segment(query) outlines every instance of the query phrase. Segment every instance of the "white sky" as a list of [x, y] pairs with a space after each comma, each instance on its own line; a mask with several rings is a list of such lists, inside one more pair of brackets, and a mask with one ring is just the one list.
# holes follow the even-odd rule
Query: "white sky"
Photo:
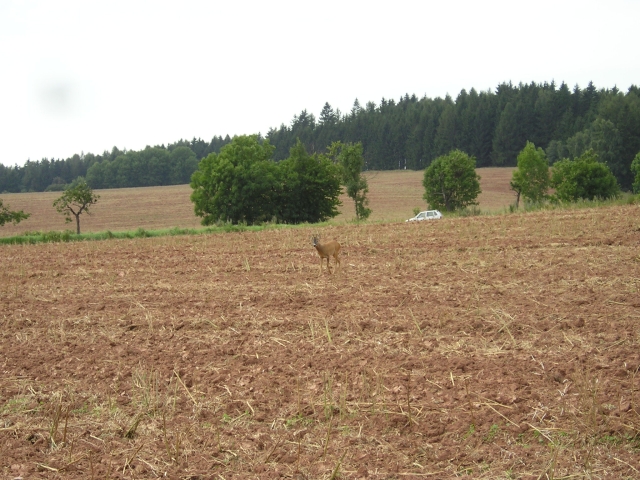
[[585, 87], [591, 79], [598, 88], [616, 86], [625, 92], [631, 84], [640, 84], [637, 22], [640, 17], [640, 0], [576, 1], [391, 1], [252, 1], [234, 0], [216, 1], [56, 0], [38, 1], [0, 0], [0, 163], [23, 165], [27, 159], [66, 158], [81, 152], [101, 153], [113, 147], [135, 149], [199, 137], [208, 142], [214, 135], [266, 133], [305, 109], [318, 117], [325, 102], [347, 113], [357, 97], [361, 104], [412, 94], [434, 98], [450, 94], [455, 98], [461, 89], [492, 90], [503, 81], [540, 83], [552, 80]]

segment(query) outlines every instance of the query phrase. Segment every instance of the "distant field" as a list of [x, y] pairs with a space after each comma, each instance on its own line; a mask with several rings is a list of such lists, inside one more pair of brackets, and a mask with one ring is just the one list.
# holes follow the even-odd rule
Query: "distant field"
[[[149, 230], [175, 227], [192, 228], [200, 226], [200, 219], [194, 215], [193, 206], [190, 200], [191, 188], [187, 185], [173, 186], [96, 190], [100, 197], [99, 202], [93, 207], [91, 216], [81, 215], [81, 227], [83, 232], [114, 231], [124, 231], [142, 228]], [[413, 207], [427, 208], [422, 196], [424, 192], [422, 184], [423, 171], [382, 171], [368, 172], [370, 207], [373, 211], [370, 221], [402, 221], [412, 216]], [[60, 192], [1, 194], [0, 199], [13, 210], [22, 210], [31, 213], [31, 217], [17, 225], [6, 225], [0, 229], [0, 236], [12, 236], [28, 231], [54, 231], [74, 228], [74, 224], [66, 224], [63, 216], [57, 213], [52, 206], [53, 201], [60, 196]], [[508, 190], [513, 168], [484, 168], [478, 170], [481, 180], [482, 193], [479, 198], [481, 210], [492, 211], [503, 209], [514, 201], [513, 191]], [[340, 223], [354, 219], [354, 203], [343, 194], [341, 213], [334, 221]]]
[[[422, 183], [424, 171], [397, 170], [392, 171], [366, 172], [369, 185], [369, 190], [370, 207], [373, 211], [370, 219], [374, 221], [401, 221], [413, 216], [413, 208], [418, 207], [423, 210], [428, 207], [423, 199], [424, 189]], [[476, 169], [480, 176], [482, 193], [479, 197], [480, 209], [487, 211], [494, 211], [504, 209], [515, 200], [514, 193], [508, 188], [514, 168], [493, 168]], [[354, 216], [354, 209], [353, 202], [344, 195], [343, 200], [342, 215], [336, 220], [351, 220]]]

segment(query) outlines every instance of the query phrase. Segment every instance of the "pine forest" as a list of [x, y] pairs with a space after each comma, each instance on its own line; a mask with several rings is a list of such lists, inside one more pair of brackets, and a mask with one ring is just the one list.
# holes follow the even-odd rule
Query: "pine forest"
[[[287, 159], [290, 150], [299, 139], [309, 153], [324, 153], [334, 141], [362, 143], [366, 170], [425, 169], [437, 157], [457, 148], [476, 158], [476, 167], [515, 166], [517, 156], [528, 140], [544, 150], [551, 165], [560, 159], [577, 157], [592, 148], [600, 161], [608, 164], [623, 190], [629, 190], [633, 182], [631, 162], [640, 149], [640, 91], [636, 85], [623, 92], [616, 87], [599, 89], [590, 82], [586, 88], [546, 82], [515, 85], [503, 82], [493, 91], [462, 90], [456, 97], [430, 98], [407, 94], [397, 100], [382, 98], [378, 104], [370, 101], [363, 105], [356, 99], [350, 111], [342, 112], [326, 102], [317, 117], [305, 110], [293, 116], [291, 122], [269, 130], [265, 135], [257, 134], [261, 141], [267, 140], [275, 147], [273, 161]], [[211, 153], [216, 153], [232, 139], [228, 136], [215, 136], [209, 141], [195, 138], [143, 149], [139, 151], [112, 149], [101, 154], [83, 153], [64, 159], [28, 160], [24, 165], [0, 166], [0, 192], [17, 192], [61, 190], [79, 176], [85, 177], [92, 188], [114, 188], [181, 184], [188, 183], [200, 160]]]

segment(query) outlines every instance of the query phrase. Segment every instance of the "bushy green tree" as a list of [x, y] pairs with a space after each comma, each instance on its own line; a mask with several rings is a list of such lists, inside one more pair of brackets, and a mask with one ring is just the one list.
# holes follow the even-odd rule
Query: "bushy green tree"
[[431, 208], [453, 211], [471, 205], [478, 205], [477, 198], [481, 191], [479, 182], [480, 178], [475, 171], [475, 158], [459, 150], [454, 150], [445, 155], [436, 158], [430, 166], [425, 170], [423, 184], [425, 191], [424, 198]]
[[536, 148], [532, 142], [527, 142], [526, 146], [519, 154], [517, 158], [517, 169], [512, 173], [511, 189], [515, 191], [517, 196], [516, 205], [517, 209], [520, 196], [527, 200], [535, 203], [540, 202], [545, 198], [549, 187], [550, 180], [548, 162], [544, 152], [541, 148]]
[[308, 154], [300, 141], [291, 149], [289, 158], [277, 164], [270, 159], [274, 149], [267, 139], [261, 142], [257, 136], [238, 136], [222, 148], [219, 154], [211, 154], [201, 161], [191, 180], [192, 193], [191, 198], [195, 206], [196, 215], [201, 216], [203, 225], [209, 225], [218, 221], [253, 224], [273, 220], [289, 223], [316, 222], [325, 220], [338, 214], [340, 187], [339, 169], [324, 157]]
[[364, 166], [363, 148], [360, 142], [354, 144], [350, 143], [345, 144], [341, 142], [333, 142], [329, 149], [329, 154], [341, 168], [342, 183], [345, 187], [349, 197], [354, 200], [357, 221], [368, 219], [372, 211], [368, 206], [368, 184], [366, 179], [362, 174], [362, 170]]
[[301, 223], [306, 222], [313, 223], [335, 217], [339, 213], [337, 208], [340, 204], [339, 196], [341, 192], [340, 177], [340, 169], [325, 156], [316, 154], [312, 155], [308, 154], [302, 142], [298, 141], [291, 149], [289, 158], [282, 161], [278, 164], [282, 186], [282, 195], [279, 201], [277, 219], [287, 223]]
[[257, 136], [236, 136], [230, 144], [224, 145], [219, 154], [211, 153], [199, 163], [198, 169], [191, 177], [192, 194], [191, 199], [195, 206], [196, 216], [202, 216], [202, 225], [211, 225], [218, 221], [235, 223], [244, 222], [250, 224], [270, 220], [275, 209], [276, 200], [280, 193], [276, 164], [270, 161], [274, 149], [267, 140], [259, 143]]
[[80, 214], [85, 213], [90, 214], [89, 209], [91, 205], [96, 204], [100, 196], [95, 194], [84, 178], [80, 177], [73, 181], [69, 187], [64, 190], [63, 195], [54, 201], [53, 205], [59, 213], [62, 213], [66, 218], [66, 222], [71, 222], [71, 214], [76, 220], [77, 234], [80, 234]]
[[607, 165], [598, 161], [597, 156], [592, 150], [588, 150], [579, 157], [572, 160], [564, 159], [555, 163], [552, 170], [551, 185], [556, 191], [553, 197], [558, 200], [568, 202], [574, 202], [581, 199], [592, 200], [596, 198], [601, 198], [605, 199], [615, 197], [620, 194], [620, 188], [615, 177]]
[[633, 193], [640, 193], [640, 151], [632, 161], [631, 166], [631, 170], [634, 174]]
[[620, 185], [626, 188], [630, 187], [632, 181], [629, 168], [630, 164], [629, 160], [624, 158], [623, 144], [620, 132], [612, 122], [598, 117], [590, 126], [572, 136], [564, 142], [551, 142], [550, 146], [552, 151], [550, 156], [558, 159], [567, 158], [577, 158], [587, 151], [592, 149], [597, 156], [598, 161], [607, 165], [615, 176]]
[[4, 205], [2, 200], [0, 198], [0, 226], [10, 222], [16, 224], [23, 220], [27, 219], [31, 215], [22, 211], [11, 211], [8, 205], [6, 206]]

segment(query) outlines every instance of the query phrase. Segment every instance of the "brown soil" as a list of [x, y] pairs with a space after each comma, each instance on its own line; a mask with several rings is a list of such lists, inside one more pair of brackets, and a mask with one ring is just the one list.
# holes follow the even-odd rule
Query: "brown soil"
[[355, 478], [524, 478], [637, 478], [640, 469], [639, 284], [640, 208], [620, 207], [453, 219], [415, 224], [341, 225], [322, 229], [323, 239], [337, 238], [342, 244], [342, 272], [319, 275], [319, 260], [309, 241], [311, 230], [297, 229], [215, 235], [0, 247], [0, 474], [2, 478]]

